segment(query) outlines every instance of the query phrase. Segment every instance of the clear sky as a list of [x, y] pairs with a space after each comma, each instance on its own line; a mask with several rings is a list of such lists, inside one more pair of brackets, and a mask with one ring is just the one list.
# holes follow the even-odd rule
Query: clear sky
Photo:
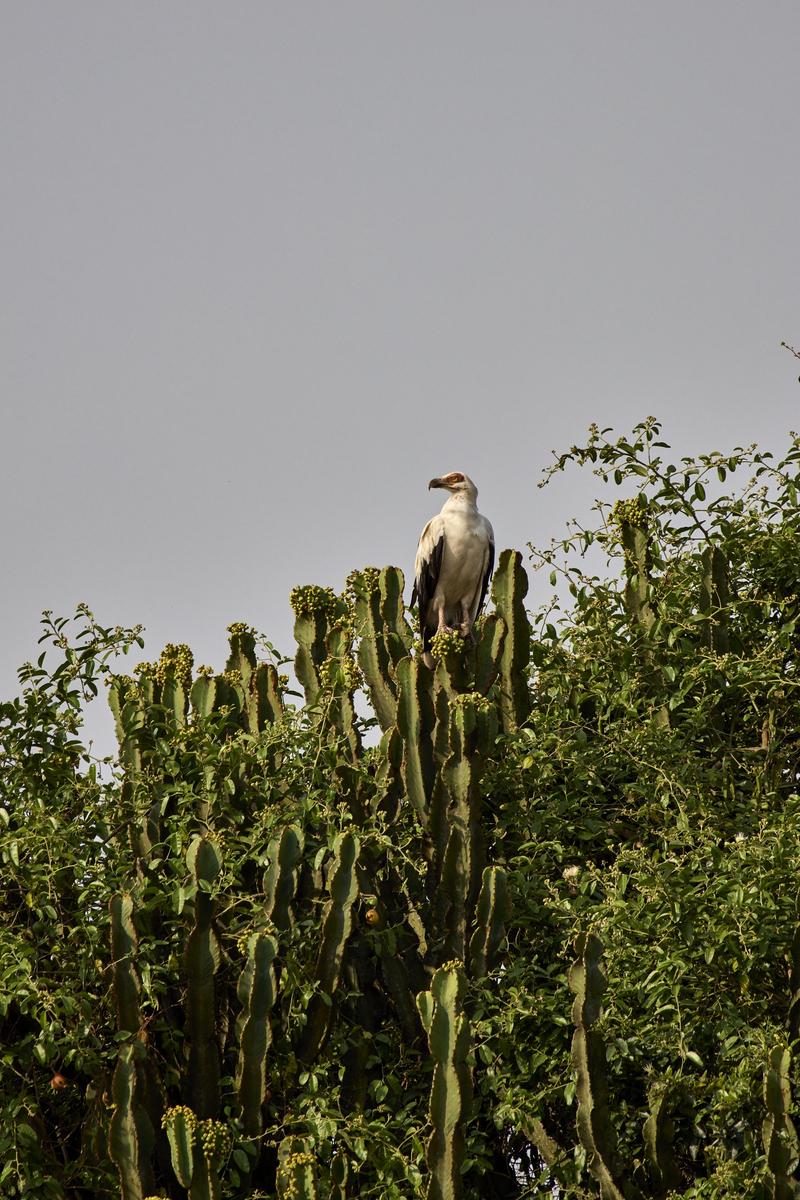
[[340, 585], [351, 567], [392, 562], [410, 571], [419, 530], [442, 497], [425, 489], [430, 476], [459, 468], [474, 477], [501, 546], [547, 541], [587, 507], [591, 478], [539, 492], [534, 485], [551, 449], [569, 446], [593, 420], [625, 429], [654, 412], [681, 453], [756, 441], [773, 447], [800, 423], [798, 365], [778, 344], [800, 340], [800, 7], [795, 0], [472, 2], [468, 0], [271, 1], [0, 2], [0, 319], [2, 578], [0, 611], [0, 696], [15, 690], [14, 667], [34, 654], [41, 608], [67, 613], [85, 599], [103, 623], [144, 623], [149, 658], [167, 641], [188, 641], [198, 662], [221, 663], [228, 622], [245, 619], [291, 650], [289, 591], [296, 582]]

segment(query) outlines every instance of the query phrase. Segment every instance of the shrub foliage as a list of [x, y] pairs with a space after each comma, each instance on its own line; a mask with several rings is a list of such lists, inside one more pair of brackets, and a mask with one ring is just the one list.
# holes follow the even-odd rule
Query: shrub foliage
[[[432, 671], [417, 656], [398, 569], [353, 571], [342, 594], [312, 586], [294, 589], [297, 694], [273, 648], [242, 623], [233, 624], [225, 669], [195, 668], [188, 647], [172, 646], [130, 675], [114, 673], [119, 654], [142, 644], [139, 629], [102, 629], [84, 607], [72, 623], [45, 614], [42, 657], [20, 670], [21, 696], [0, 706], [0, 855], [0, 1195], [50, 1199], [86, 1196], [404, 1198], [604, 1197], [788, 1197], [797, 1194], [797, 1140], [791, 1117], [800, 1024], [798, 595], [800, 439], [794, 438], [781, 462], [752, 448], [673, 461], [652, 418], [621, 439], [598, 429], [556, 460], [550, 472], [593, 468], [606, 498], [557, 544], [531, 553], [538, 607], [526, 612], [527, 576], [518, 553], [500, 555], [490, 611], [470, 644], [441, 637]], [[105, 686], [116, 720], [120, 755], [105, 777], [80, 738], [82, 706]]]

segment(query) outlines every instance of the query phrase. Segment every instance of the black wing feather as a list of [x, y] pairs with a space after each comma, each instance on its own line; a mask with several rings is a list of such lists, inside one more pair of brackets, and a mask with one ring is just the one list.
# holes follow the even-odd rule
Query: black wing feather
[[479, 603], [475, 614], [476, 618], [480, 615], [486, 599], [489, 584], [493, 571], [495, 556], [495, 545], [493, 540], [489, 545], [489, 557], [485, 574], [484, 575]]
[[412, 593], [412, 606], [416, 598], [419, 603], [419, 626], [424, 650], [429, 650], [432, 636], [426, 625], [426, 621], [429, 605], [434, 595], [440, 575], [445, 539], [443, 534], [434, 546], [429, 559], [425, 562], [419, 575], [416, 579]]

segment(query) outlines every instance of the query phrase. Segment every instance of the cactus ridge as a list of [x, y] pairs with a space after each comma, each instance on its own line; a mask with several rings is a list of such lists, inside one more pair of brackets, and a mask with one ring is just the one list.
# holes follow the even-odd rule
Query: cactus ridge
[[273, 964], [278, 950], [276, 940], [257, 932], [248, 939], [246, 964], [238, 982], [237, 995], [243, 1009], [239, 1021], [239, 1053], [236, 1077], [236, 1085], [244, 1129], [249, 1136], [259, 1136], [262, 1131], [262, 1112], [267, 1086], [266, 1058], [271, 1042], [269, 1014], [276, 998], [276, 982]]
[[299, 1056], [305, 1061], [311, 1061], [318, 1054], [327, 1035], [332, 1017], [332, 999], [338, 985], [343, 956], [352, 928], [352, 906], [358, 894], [358, 879], [356, 870], [360, 848], [358, 839], [350, 831], [337, 836], [333, 848], [333, 861], [330, 869], [328, 883], [329, 898], [322, 913], [322, 935], [315, 970], [318, 991], [311, 998]]
[[268, 850], [269, 863], [264, 875], [263, 886], [266, 898], [265, 915], [279, 931], [285, 932], [294, 924], [294, 916], [292, 907], [297, 888], [299, 872], [304, 846], [304, 834], [298, 825], [291, 825], [283, 828], [278, 836], [270, 842]]
[[309, 1148], [310, 1143], [306, 1139], [295, 1137], [288, 1137], [281, 1142], [278, 1151], [278, 1169], [276, 1179], [278, 1200], [319, 1200], [316, 1171], [316, 1158]]
[[147, 1192], [151, 1192], [155, 1185], [150, 1161], [154, 1142], [154, 1132], [152, 1124], [139, 1099], [139, 1076], [133, 1045], [121, 1045], [111, 1087], [114, 1109], [109, 1128], [109, 1154], [119, 1173], [122, 1200], [141, 1200]]
[[599, 1183], [601, 1200], [623, 1200], [634, 1194], [630, 1188], [624, 1190], [618, 1176], [616, 1139], [609, 1115], [607, 1073], [605, 1047], [601, 1037], [593, 1027], [600, 1017], [602, 996], [607, 986], [601, 963], [604, 948], [599, 938], [592, 932], [580, 934], [576, 940], [576, 959], [568, 973], [569, 985], [575, 996], [572, 1008], [572, 1017], [575, 1028], [572, 1045], [572, 1061], [576, 1072], [577, 1128], [579, 1139], [587, 1154], [587, 1168]]
[[531, 703], [528, 681], [528, 669], [530, 658], [531, 631], [523, 601], [528, 591], [528, 581], [520, 552], [506, 549], [500, 553], [492, 587], [492, 594], [497, 614], [506, 629], [499, 652], [499, 708], [504, 731], [508, 732], [524, 724], [530, 713]]
[[419, 659], [404, 657], [395, 668], [399, 692], [397, 711], [397, 725], [403, 744], [402, 775], [406, 793], [423, 830], [427, 828], [429, 806], [435, 779], [432, 739], [436, 716], [430, 689], [430, 671]]
[[427, 1200], [458, 1200], [463, 1195], [461, 1168], [464, 1159], [465, 1141], [465, 1127], [472, 1099], [472, 1082], [467, 1060], [470, 1044], [469, 1018], [461, 1011], [465, 988], [465, 980], [460, 964], [454, 962], [444, 966], [434, 973], [429, 991], [420, 993], [417, 998], [418, 1011], [427, 1035], [435, 1066], [430, 1096], [429, 1115], [431, 1133], [426, 1149], [426, 1160], [431, 1172], [426, 1195]]
[[798, 1194], [796, 1175], [800, 1154], [796, 1129], [789, 1114], [792, 1102], [790, 1080], [791, 1053], [787, 1046], [777, 1045], [770, 1052], [764, 1078], [764, 1098], [767, 1114], [762, 1126], [762, 1137], [769, 1172], [772, 1178], [772, 1200], [795, 1200]]
[[470, 965], [472, 977], [476, 979], [484, 977], [493, 966], [505, 936], [505, 923], [508, 918], [510, 906], [506, 873], [503, 868], [491, 866], [484, 869], [475, 915], [475, 930], [470, 941]]
[[220, 1053], [217, 1037], [215, 989], [214, 977], [219, 967], [220, 955], [218, 937], [213, 927], [214, 905], [211, 889], [221, 870], [221, 859], [217, 843], [209, 838], [197, 838], [187, 853], [187, 864], [194, 874], [197, 888], [195, 899], [195, 922], [186, 942], [185, 963], [187, 982], [186, 1011], [189, 1047], [188, 1064], [188, 1086], [192, 1109], [201, 1118], [215, 1116], [219, 1110]]

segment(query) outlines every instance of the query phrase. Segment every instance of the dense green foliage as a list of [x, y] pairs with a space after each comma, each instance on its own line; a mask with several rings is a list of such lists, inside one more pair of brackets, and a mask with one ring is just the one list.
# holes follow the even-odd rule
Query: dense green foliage
[[[186, 647], [172, 647], [130, 676], [111, 675], [113, 656], [140, 643], [139, 630], [101, 629], [85, 609], [74, 624], [45, 618], [46, 657], [21, 672], [22, 696], [0, 707], [0, 1031], [0, 1195], [40, 1198], [122, 1196], [458, 1198], [564, 1197], [782, 1197], [796, 1194], [797, 1142], [792, 1116], [800, 1019], [797, 640], [800, 633], [800, 438], [780, 463], [751, 449], [671, 463], [656, 422], [647, 421], [626, 441], [595, 430], [552, 468], [593, 467], [609, 500], [549, 550], [531, 552], [542, 607], [525, 616], [527, 579], [518, 554], [500, 556], [490, 612], [471, 647], [443, 638], [435, 673], [416, 657], [398, 570], [353, 572], [342, 595], [316, 587], [295, 589], [297, 704], [274, 650], [243, 624], [232, 625], [225, 671], [195, 670]], [[104, 782], [80, 740], [81, 705], [108, 684], [120, 741], [119, 764]]]

